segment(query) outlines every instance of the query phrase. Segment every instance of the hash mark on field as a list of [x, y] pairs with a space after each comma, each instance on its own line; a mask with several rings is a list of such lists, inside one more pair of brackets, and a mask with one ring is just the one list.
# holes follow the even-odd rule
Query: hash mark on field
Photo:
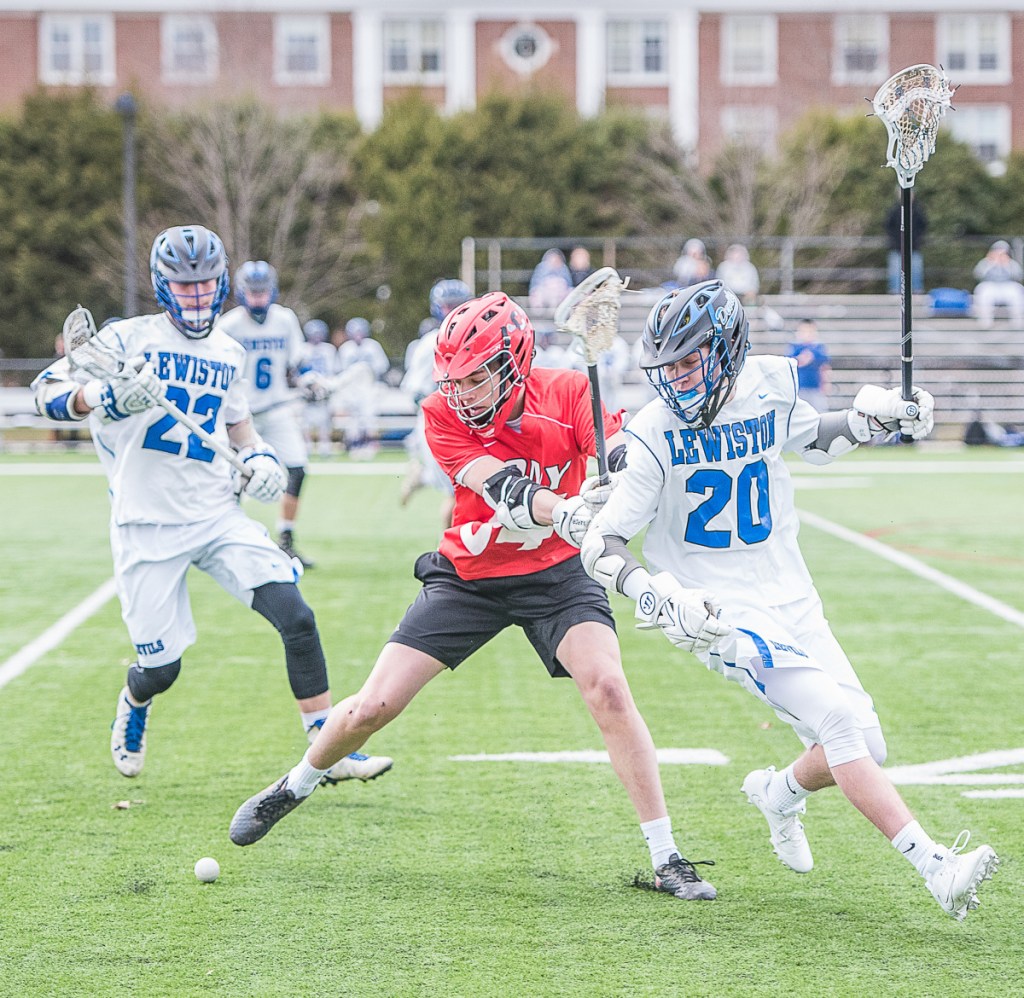
[[909, 571], [921, 578], [929, 581], [968, 602], [988, 611], [1003, 620], [1024, 629], [1024, 613], [934, 568], [907, 554], [866, 535], [842, 526], [816, 514], [799, 509], [799, 519], [809, 525], [858, 547]]
[[102, 608], [115, 594], [115, 583], [111, 577], [79, 604], [60, 618], [40, 635], [17, 652], [0, 666], [0, 688], [24, 672], [44, 655], [55, 648], [74, 630]]
[[[536, 752], [517, 752], [493, 754], [458, 755], [449, 757], [449, 761], [484, 762], [578, 763], [610, 763], [607, 751], [591, 750], [578, 751]], [[665, 748], [657, 750], [658, 764], [705, 765], [721, 766], [729, 763], [729, 758], [717, 750], [709, 749], [692, 749]]]

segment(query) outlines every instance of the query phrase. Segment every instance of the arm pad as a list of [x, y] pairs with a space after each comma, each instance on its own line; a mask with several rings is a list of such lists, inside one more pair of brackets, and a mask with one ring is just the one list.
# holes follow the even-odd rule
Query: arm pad
[[866, 416], [852, 409], [823, 413], [819, 421], [818, 434], [816, 439], [805, 447], [802, 456], [807, 462], [816, 465], [830, 464], [834, 459], [854, 450], [860, 443], [868, 441], [873, 436]]
[[642, 570], [646, 573], [638, 559], [630, 552], [623, 538], [615, 535], [606, 535], [590, 530], [583, 539], [580, 555], [584, 568], [589, 575], [607, 588], [626, 595], [625, 585], [627, 579], [635, 570]]
[[73, 409], [74, 398], [81, 387], [77, 382], [70, 380], [42, 380], [36, 389], [35, 396], [36, 409], [42, 415], [55, 421], [80, 421], [85, 419], [89, 413], [80, 414]]

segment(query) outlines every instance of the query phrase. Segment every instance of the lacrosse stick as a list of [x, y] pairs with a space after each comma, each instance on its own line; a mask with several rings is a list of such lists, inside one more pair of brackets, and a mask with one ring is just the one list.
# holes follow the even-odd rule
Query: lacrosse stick
[[912, 399], [913, 363], [912, 340], [912, 202], [915, 177], [934, 150], [940, 121], [951, 104], [953, 89], [943, 71], [927, 64], [918, 64], [896, 73], [879, 88], [872, 102], [875, 113], [886, 126], [889, 137], [886, 166], [894, 167], [901, 190], [901, 393], [907, 404], [906, 414], [910, 418], [917, 416], [917, 408]]
[[591, 389], [591, 400], [595, 434], [595, 444], [600, 484], [607, 484], [609, 480], [607, 451], [597, 366], [600, 355], [610, 349], [617, 335], [620, 299], [625, 283], [614, 268], [604, 267], [584, 279], [556, 308], [554, 318], [557, 329], [577, 337], [582, 347], [587, 366]]
[[[65, 355], [68, 359], [71, 371], [81, 370], [93, 378], [106, 380], [118, 375], [122, 369], [126, 358], [115, 346], [105, 343], [97, 331], [93, 317], [89, 310], [79, 305], [65, 320], [62, 335]], [[193, 434], [201, 439], [247, 479], [251, 475], [251, 471], [232, 449], [226, 446], [166, 398], [155, 398], [155, 402]]]

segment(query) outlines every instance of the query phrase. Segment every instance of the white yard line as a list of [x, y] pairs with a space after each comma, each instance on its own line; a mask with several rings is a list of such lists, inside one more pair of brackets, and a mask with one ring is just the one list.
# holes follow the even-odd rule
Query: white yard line
[[799, 510], [801, 521], [901, 567], [970, 603], [988, 611], [1001, 619], [1024, 629], [1024, 613], [942, 572], [903, 552], [897, 550], [875, 539], [856, 532], [810, 512]]
[[79, 626], [101, 609], [115, 594], [114, 578], [110, 578], [79, 604], [59, 619], [40, 635], [13, 655], [0, 666], [0, 688], [24, 672], [44, 655], [56, 647]]

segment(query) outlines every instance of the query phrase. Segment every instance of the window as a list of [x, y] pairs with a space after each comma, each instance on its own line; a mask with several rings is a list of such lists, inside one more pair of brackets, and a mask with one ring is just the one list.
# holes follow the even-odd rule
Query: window
[[394, 20], [384, 22], [384, 83], [397, 84], [419, 83], [434, 84], [443, 82], [444, 23], [438, 20]]
[[506, 64], [521, 76], [528, 76], [547, 64], [555, 50], [555, 44], [544, 29], [533, 23], [518, 23], [504, 33], [499, 42], [499, 51]]
[[209, 18], [190, 16], [164, 16], [161, 26], [162, 46], [162, 73], [164, 82], [203, 83], [215, 80], [218, 72], [218, 42], [215, 24]]
[[954, 85], [966, 82], [975, 83], [1009, 83], [1011, 79], [1009, 43], [1011, 35], [1011, 25], [1006, 14], [980, 14], [976, 15], [955, 15], [939, 16], [937, 24], [937, 39], [938, 61], [945, 69]]
[[640, 85], [665, 82], [667, 78], [667, 25], [665, 21], [651, 20], [636, 21], [615, 20], [607, 23], [607, 64], [609, 81], [621, 84], [636, 83]]
[[956, 139], [971, 146], [978, 158], [991, 168], [997, 169], [1008, 156], [1011, 146], [1011, 115], [1009, 105], [966, 105], [957, 103], [955, 113], [946, 115], [942, 123]]
[[721, 129], [726, 142], [769, 153], [775, 151], [777, 143], [778, 120], [776, 108], [771, 106], [725, 106], [721, 112]]
[[768, 15], [736, 15], [723, 17], [721, 39], [721, 75], [723, 83], [735, 85], [773, 85], [777, 79], [777, 27], [775, 17]]
[[111, 15], [44, 15], [40, 16], [39, 41], [39, 74], [41, 83], [49, 85], [78, 85], [91, 84], [109, 86], [115, 84], [114, 45], [114, 23]]
[[888, 18], [884, 15], [839, 15], [834, 20], [834, 45], [832, 73], [834, 83], [841, 84], [883, 82], [890, 75], [888, 71]]
[[274, 24], [274, 82], [281, 85], [325, 86], [331, 81], [330, 21], [328, 15], [290, 15], [276, 17]]

